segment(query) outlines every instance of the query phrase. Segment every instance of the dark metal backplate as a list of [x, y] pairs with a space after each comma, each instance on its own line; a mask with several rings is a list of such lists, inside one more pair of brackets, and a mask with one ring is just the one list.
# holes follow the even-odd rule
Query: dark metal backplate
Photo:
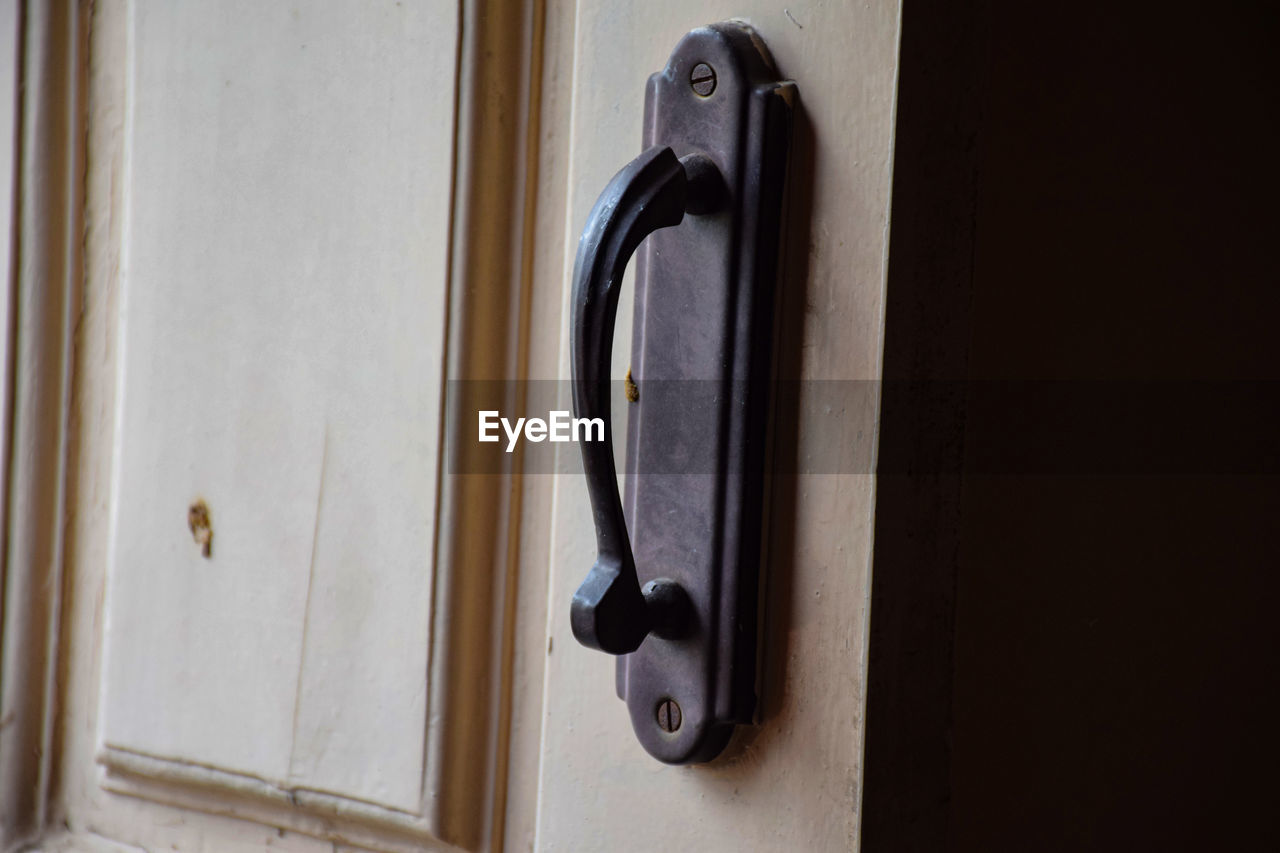
[[[681, 225], [653, 233], [638, 253], [631, 369], [640, 397], [629, 405], [627, 473], [624, 502], [640, 583], [659, 578], [673, 578], [689, 593], [694, 611], [693, 627], [679, 640], [649, 635], [636, 652], [618, 658], [617, 693], [627, 702], [636, 735], [650, 754], [668, 763], [706, 762], [722, 752], [736, 724], [752, 722], [756, 710], [758, 617], [766, 491], [767, 448], [779, 235], [794, 83], [780, 80], [761, 42], [748, 27], [729, 23], [691, 31], [677, 46], [664, 70], [649, 77], [643, 146], [669, 145], [679, 157], [698, 152], [712, 158], [724, 179], [726, 198], [714, 214], [686, 216]], [[714, 74], [714, 86], [707, 96], [707, 68]]]

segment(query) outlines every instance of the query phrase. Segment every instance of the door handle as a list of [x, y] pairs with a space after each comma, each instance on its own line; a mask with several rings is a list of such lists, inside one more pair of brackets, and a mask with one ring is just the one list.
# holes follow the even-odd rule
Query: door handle
[[656, 579], [640, 588], [625, 522], [613, 454], [609, 372], [618, 299], [626, 264], [639, 243], [654, 230], [679, 224], [687, 210], [711, 212], [718, 173], [708, 157], [695, 153], [678, 160], [670, 147], [655, 145], [638, 156], [612, 179], [592, 209], [580, 241], [573, 277], [571, 354], [574, 417], [603, 420], [603, 441], [580, 444], [597, 540], [597, 560], [571, 602], [571, 628], [581, 644], [613, 654], [634, 652], [649, 633], [670, 637], [679, 635], [690, 616], [687, 593], [672, 579]]
[[[574, 416], [604, 421], [603, 441], [580, 443], [596, 536], [597, 557], [571, 602], [571, 628], [582, 645], [618, 655], [617, 692], [627, 703], [636, 735], [649, 753], [670, 764], [709, 761], [722, 751], [737, 724], [753, 722], [756, 704], [757, 617], [766, 496], [767, 441], [782, 200], [795, 86], [779, 77], [759, 37], [745, 24], [728, 22], [694, 30], [678, 43], [664, 70], [651, 75], [646, 92], [644, 150], [610, 181], [592, 209], [578, 245], [571, 295], [571, 361]], [[639, 397], [628, 405], [628, 480], [625, 511], [614, 464], [609, 371], [619, 293], [627, 261], [638, 250], [631, 370]]]

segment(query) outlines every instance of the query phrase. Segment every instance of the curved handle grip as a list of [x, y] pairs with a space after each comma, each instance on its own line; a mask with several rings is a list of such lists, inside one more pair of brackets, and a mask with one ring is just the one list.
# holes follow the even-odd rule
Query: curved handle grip
[[571, 606], [571, 627], [576, 638], [586, 646], [617, 655], [636, 651], [647, 634], [664, 625], [663, 634], [679, 630], [673, 623], [687, 598], [674, 582], [656, 581], [640, 589], [618, 489], [613, 452], [609, 373], [619, 292], [626, 263], [644, 238], [654, 230], [680, 224], [686, 210], [702, 212], [710, 206], [720, 174], [706, 156], [692, 155], [679, 160], [668, 146], [651, 147], [617, 173], [600, 196], [592, 210], [580, 241], [573, 276], [571, 332], [571, 359], [574, 416], [603, 419], [604, 441], [580, 443], [596, 532], [598, 559], [575, 594]]

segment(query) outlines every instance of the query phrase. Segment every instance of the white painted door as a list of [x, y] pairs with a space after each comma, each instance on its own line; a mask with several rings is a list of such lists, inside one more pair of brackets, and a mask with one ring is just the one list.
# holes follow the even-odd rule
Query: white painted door
[[[0, 723], [0, 773], [5, 782], [4, 843], [37, 841], [43, 849], [309, 850], [820, 850], [857, 848], [878, 391], [887, 237], [899, 4], [624, 3], [612, 0], [517, 5], [421, 0], [282, 2], [68, 0], [24, 9], [23, 72], [50, 94], [19, 106], [26, 135], [14, 162], [20, 193], [66, 185], [66, 212], [49, 258], [18, 270], [17, 293], [62, 293], [46, 330], [15, 350], [15, 446], [38, 445], [48, 476], [11, 471], [10, 495], [37, 495], [49, 508], [16, 514], [32, 536], [58, 544], [18, 564], [11, 521], [4, 650], [23, 662], [23, 694], [0, 679], [13, 724]], [[613, 687], [613, 660], [575, 644], [568, 625], [568, 601], [595, 553], [583, 478], [521, 467], [518, 453], [492, 474], [472, 474], [457, 395], [465, 380], [567, 379], [568, 270], [587, 211], [612, 174], [639, 151], [644, 85], [688, 29], [732, 17], [753, 25], [799, 92], [784, 255], [781, 378], [801, 381], [798, 411], [784, 418], [770, 527], [761, 719], [710, 766], [664, 767], [643, 753]], [[29, 376], [60, 376], [61, 406], [21, 409]], [[625, 293], [614, 360], [622, 379], [631, 316]], [[67, 149], [63, 159], [33, 157], [44, 133]], [[519, 410], [530, 386], [514, 384], [506, 401]], [[33, 308], [19, 297], [17, 328]], [[18, 222], [19, 247], [36, 225]], [[57, 75], [50, 57], [81, 73]]]
[[[664, 2], [637, 4], [582, 0], [576, 10], [566, 218], [570, 250], [597, 192], [639, 145], [645, 77], [662, 66], [685, 31], [717, 20], [743, 18], [764, 38], [782, 74], [796, 81], [801, 99], [795, 132], [784, 265], [780, 379], [799, 380], [799, 411], [782, 414], [779, 428], [766, 584], [761, 724], [740, 734], [721, 758], [706, 766], [672, 767], [656, 763], [636, 742], [625, 705], [614, 697], [613, 659], [577, 646], [570, 631], [568, 602], [595, 553], [583, 479], [563, 476], [556, 482], [550, 564], [549, 631], [542, 724], [535, 850], [849, 850], [858, 847], [863, 705], [874, 492], [873, 466], [878, 396], [873, 383], [880, 375], [899, 3], [800, 3], [787, 7], [755, 2]], [[615, 379], [624, 376], [631, 317], [620, 314]]]
[[[327, 849], [331, 843], [390, 850], [501, 847], [503, 824], [514, 566], [505, 545], [516, 522], [511, 473], [479, 480], [450, 475], [448, 381], [511, 371], [516, 343], [506, 340], [527, 276], [517, 257], [492, 261], [493, 252], [522, 244], [533, 9], [496, 20], [476, 6], [430, 0], [325, 0], [316, 3], [107, 0], [27, 8], [24, 46], [32, 75], [55, 62], [80, 73], [43, 80], [45, 113], [66, 110], [46, 131], [68, 150], [64, 185], [78, 188], [65, 234], [83, 227], [84, 277], [69, 284], [66, 338], [47, 341], [48, 354], [67, 352], [68, 411], [48, 424], [66, 435], [65, 523], [42, 527], [66, 556], [32, 566], [28, 588], [48, 619], [20, 638], [46, 699], [7, 733], [3, 756], [31, 795], [3, 825], [9, 842], [41, 836], [72, 848], [98, 841], [180, 849]], [[47, 183], [32, 175], [23, 191], [38, 194]], [[42, 283], [34, 273], [18, 283], [36, 293]]]

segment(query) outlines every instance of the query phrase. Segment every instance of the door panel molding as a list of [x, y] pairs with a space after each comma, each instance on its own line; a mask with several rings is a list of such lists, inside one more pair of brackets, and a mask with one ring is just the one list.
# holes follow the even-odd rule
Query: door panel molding
[[[52, 778], [59, 622], [62, 606], [63, 532], [67, 495], [66, 453], [71, 392], [72, 337], [79, 308], [82, 209], [85, 6], [72, 0], [45, 3], [4, 3], [5, 33], [17, 40], [0, 51], [0, 61], [16, 60], [17, 87], [8, 103], [16, 107], [16, 132], [7, 151], [17, 156], [0, 167], [14, 170], [10, 269], [6, 271], [6, 330], [3, 479], [5, 486], [3, 536], [3, 662], [0, 671], [0, 847], [30, 838], [45, 823]], [[8, 115], [3, 126], [14, 130], [14, 115]]]
[[[119, 403], [120, 319], [127, 171], [123, 163], [129, 117], [125, 66], [130, 60], [126, 22], [132, 5], [124, 0], [103, 0], [94, 7], [92, 54], [83, 66], [90, 76], [86, 310], [77, 335], [68, 544], [68, 615], [61, 628], [67, 646], [62, 668], [66, 713], [56, 727], [55, 761], [60, 780], [45, 826], [64, 821], [73, 834], [91, 832], [136, 844], [189, 843], [201, 833], [260, 840], [288, 831], [380, 849], [501, 849], [507, 810], [532, 808], [508, 803], [506, 765], [515, 671], [516, 568], [521, 554], [519, 460], [499, 476], [453, 477], [447, 472], [461, 465], [445, 456], [466, 444], [447, 441], [448, 430], [463, 427], [446, 397], [440, 442], [422, 808], [405, 811], [100, 743], [99, 696], [106, 670], [98, 645], [103, 631], [106, 552], [110, 532], [114, 411]], [[452, 198], [446, 285], [444, 380], [522, 377], [527, 369], [532, 238], [537, 159], [542, 5], [534, 4], [521, 15], [495, 14], [478, 0], [462, 3], [453, 128]], [[227, 825], [222, 816], [262, 825]]]

